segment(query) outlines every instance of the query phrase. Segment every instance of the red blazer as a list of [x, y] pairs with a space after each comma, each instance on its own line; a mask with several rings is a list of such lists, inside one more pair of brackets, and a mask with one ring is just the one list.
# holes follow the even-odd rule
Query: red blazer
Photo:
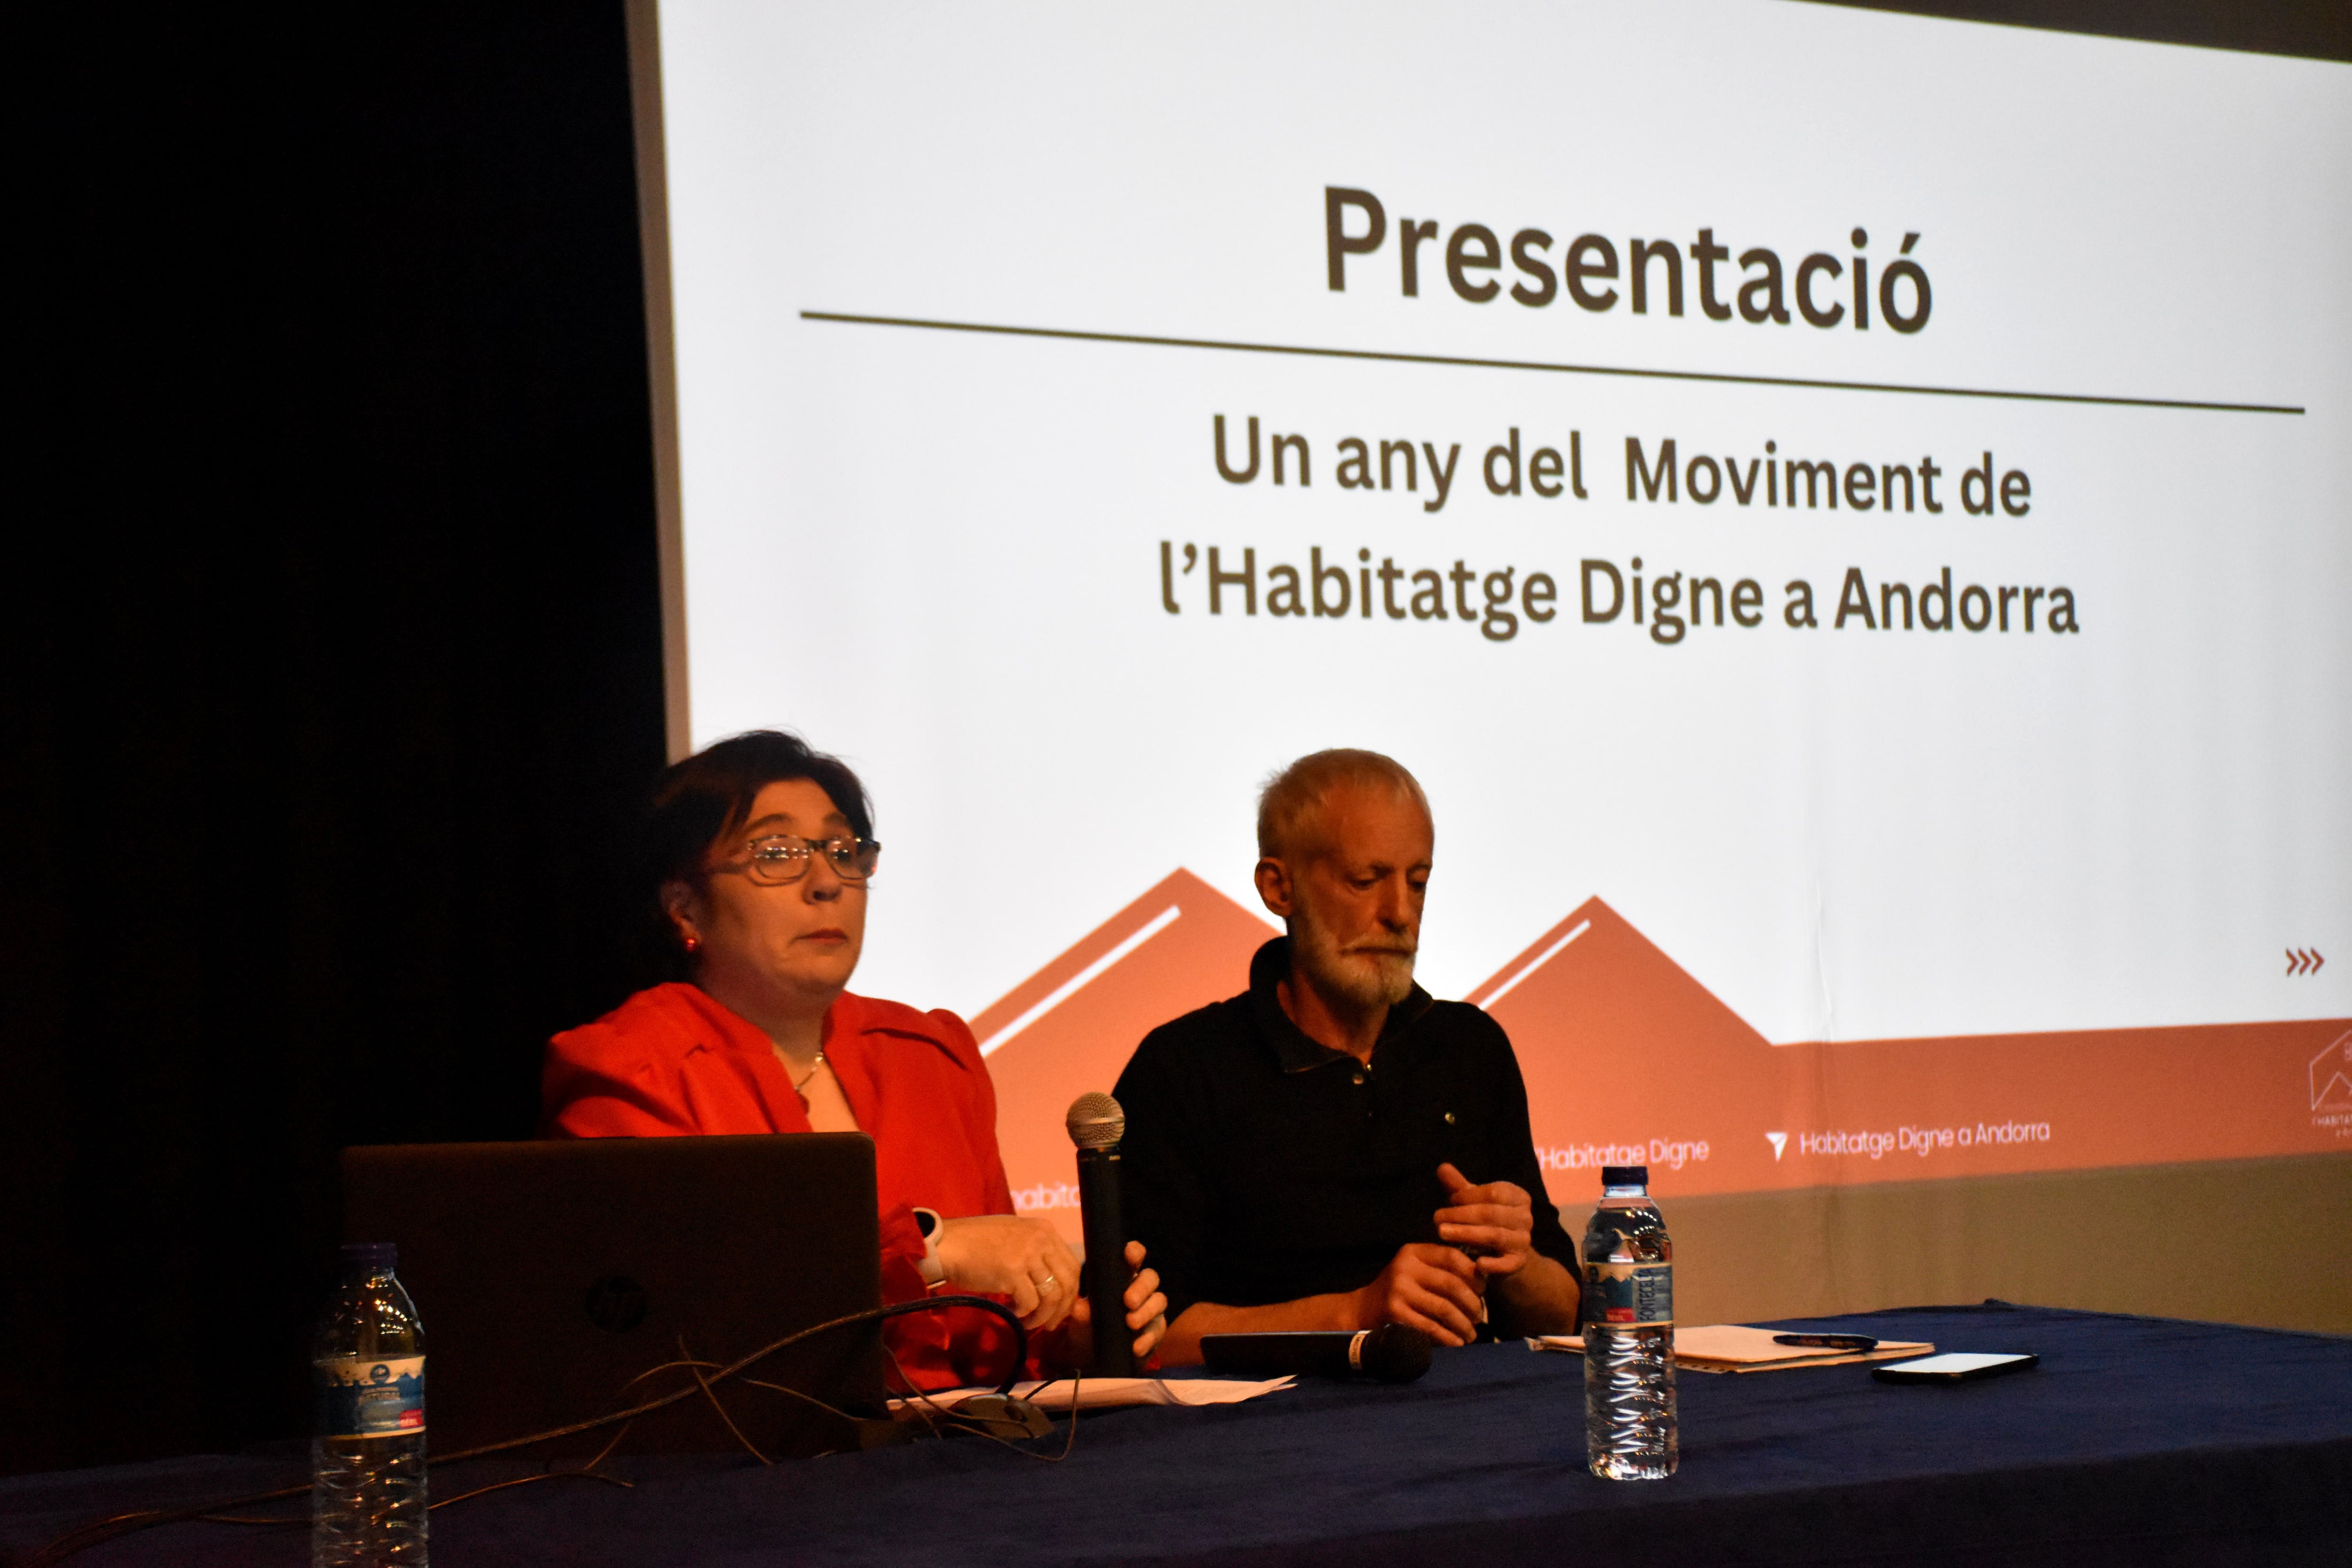
[[[885, 1300], [919, 1300], [927, 1293], [917, 1265], [925, 1249], [911, 1210], [923, 1205], [948, 1218], [1015, 1212], [996, 1142], [994, 1091], [973, 1037], [961, 1017], [844, 993], [825, 1016], [823, 1049], [858, 1125], [875, 1142]], [[583, 1137], [808, 1132], [813, 1128], [768, 1036], [689, 984], [668, 983], [637, 994], [602, 1019], [553, 1037], [542, 1073], [543, 1136]], [[1005, 1371], [1012, 1334], [994, 1316], [968, 1310], [895, 1318], [887, 1326], [887, 1338], [908, 1379], [930, 1389], [997, 1380]]]

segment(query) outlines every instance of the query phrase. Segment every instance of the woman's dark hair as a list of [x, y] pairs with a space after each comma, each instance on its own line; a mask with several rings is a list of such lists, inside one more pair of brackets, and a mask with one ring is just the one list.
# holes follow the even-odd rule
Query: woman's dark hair
[[675, 929], [661, 907], [662, 889], [672, 880], [695, 880], [700, 876], [705, 856], [715, 842], [746, 825], [760, 792], [773, 783], [807, 779], [821, 787], [860, 839], [872, 837], [872, 805], [857, 775], [840, 759], [814, 750], [796, 735], [775, 731], [755, 731], [724, 739], [667, 768], [655, 784], [642, 835], [641, 884], [648, 897], [655, 929], [653, 951], [670, 977], [682, 977], [686, 968]]

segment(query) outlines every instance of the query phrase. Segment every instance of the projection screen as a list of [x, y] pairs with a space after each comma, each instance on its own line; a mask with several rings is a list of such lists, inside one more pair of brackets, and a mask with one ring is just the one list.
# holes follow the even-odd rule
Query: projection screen
[[1076, 1226], [1062, 1107], [1105, 1087], [1150, 1026], [1244, 987], [1249, 953], [1275, 930], [1253, 892], [1255, 789], [1286, 760], [1333, 744], [1390, 752], [1423, 781], [1438, 827], [1420, 973], [1432, 992], [1487, 1006], [1517, 1044], [1552, 1194], [1589, 1203], [1601, 1162], [1640, 1157], [1666, 1197], [2352, 1151], [2352, 68], [1801, 5], [819, 5], [665, 0], [658, 9], [659, 158], [674, 368], [673, 721], [682, 741], [788, 726], [861, 771], [887, 847], [856, 990], [964, 1014], [987, 1052], [1019, 1205]]

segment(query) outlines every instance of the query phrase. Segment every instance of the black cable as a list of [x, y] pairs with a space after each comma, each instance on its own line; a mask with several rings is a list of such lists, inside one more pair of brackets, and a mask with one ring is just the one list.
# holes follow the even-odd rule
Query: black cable
[[[487, 1493], [548, 1480], [572, 1479], [593, 1479], [626, 1489], [633, 1489], [636, 1483], [598, 1472], [597, 1467], [613, 1455], [629, 1428], [625, 1425], [597, 1455], [584, 1465], [520, 1477], [482, 1486], [448, 1497], [433, 1499], [427, 1505], [430, 1513]], [[308, 1510], [295, 1514], [257, 1517], [211, 1513], [198, 1515], [195, 1521], [238, 1524], [259, 1527], [309, 1526], [311, 1521]], [[796, 1393], [779, 1384], [761, 1384], [746, 1378], [746, 1383], [786, 1393]], [[830, 1406], [822, 1406], [846, 1420], [852, 1418]]]
[[[864, 1310], [812, 1326], [782, 1338], [735, 1361], [708, 1380], [714, 1384], [729, 1380], [761, 1360], [803, 1340], [831, 1330], [914, 1313], [965, 1305], [993, 1312], [1013, 1327], [1015, 1338], [1011, 1367], [996, 1392], [1007, 1394], [1017, 1382], [1026, 1359], [1027, 1334], [1017, 1315], [1004, 1305], [983, 1297], [962, 1295], [937, 1297]], [[521, 1437], [481, 1446], [435, 1458], [431, 1463], [436, 1465], [526, 1447], [644, 1415], [696, 1395], [701, 1390], [698, 1383], [635, 1407]]]
[[[982, 1437], [1024, 1458], [1054, 1464], [1066, 1458], [1074, 1447], [1078, 1418], [1082, 1374], [1075, 1372], [1068, 1380], [1073, 1384], [1069, 1426], [1061, 1454], [1043, 1454], [1027, 1448], [992, 1430], [989, 1422], [958, 1415], [961, 1405], [942, 1406], [908, 1377], [893, 1349], [888, 1351], [894, 1368], [912, 1392], [904, 1404], [936, 1436], [943, 1426]], [[1051, 1378], [1039, 1382], [1031, 1391], [1030, 1398], [1062, 1379]], [[1002, 1385], [996, 1392], [1002, 1395], [1009, 1391]]]
[[[1010, 1325], [1015, 1338], [1010, 1367], [995, 1392], [1008, 1394], [1019, 1380], [1027, 1358], [1027, 1331], [1015, 1312], [1003, 1303], [977, 1295], [937, 1296], [862, 1310], [796, 1331], [747, 1354], [706, 1378], [696, 1366], [692, 1384], [658, 1398], [595, 1418], [429, 1458], [428, 1468], [517, 1449], [635, 1419], [709, 1391], [776, 1352], [823, 1332], [916, 1313], [965, 1306], [994, 1313]], [[26, 1568], [47, 1568], [89, 1547], [139, 1531], [299, 1496], [312, 1489], [309, 1483], [167, 1510], [134, 1510], [78, 1527], [55, 1539], [25, 1559]], [[537, 1479], [586, 1472], [562, 1470]]]

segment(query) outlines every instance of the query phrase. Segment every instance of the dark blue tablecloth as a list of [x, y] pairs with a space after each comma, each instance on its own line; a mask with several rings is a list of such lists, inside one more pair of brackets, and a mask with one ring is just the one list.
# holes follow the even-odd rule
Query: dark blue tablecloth
[[[1426, 1379], [1403, 1388], [1310, 1384], [1238, 1406], [1124, 1411], [1083, 1418], [1071, 1458], [1051, 1465], [965, 1438], [761, 1468], [746, 1459], [682, 1458], [616, 1461], [634, 1489], [562, 1479], [498, 1492], [434, 1514], [435, 1568], [520, 1564], [1143, 1563], [1629, 1563], [2247, 1564], [2352, 1563], [2352, 1340], [1990, 1304], [1809, 1321], [1969, 1351], [2032, 1351], [2040, 1370], [1958, 1387], [1880, 1385], [1863, 1366], [1681, 1378], [1682, 1471], [1662, 1483], [1602, 1483], [1583, 1468], [1580, 1361], [1507, 1344], [1442, 1352]], [[0, 1480], [0, 1542], [19, 1552], [95, 1514], [187, 1502], [299, 1479], [282, 1460], [193, 1458], [164, 1464]], [[303, 1533], [180, 1523], [106, 1543], [71, 1560], [79, 1566], [306, 1563]], [[436, 1470], [436, 1496], [521, 1469]]]

